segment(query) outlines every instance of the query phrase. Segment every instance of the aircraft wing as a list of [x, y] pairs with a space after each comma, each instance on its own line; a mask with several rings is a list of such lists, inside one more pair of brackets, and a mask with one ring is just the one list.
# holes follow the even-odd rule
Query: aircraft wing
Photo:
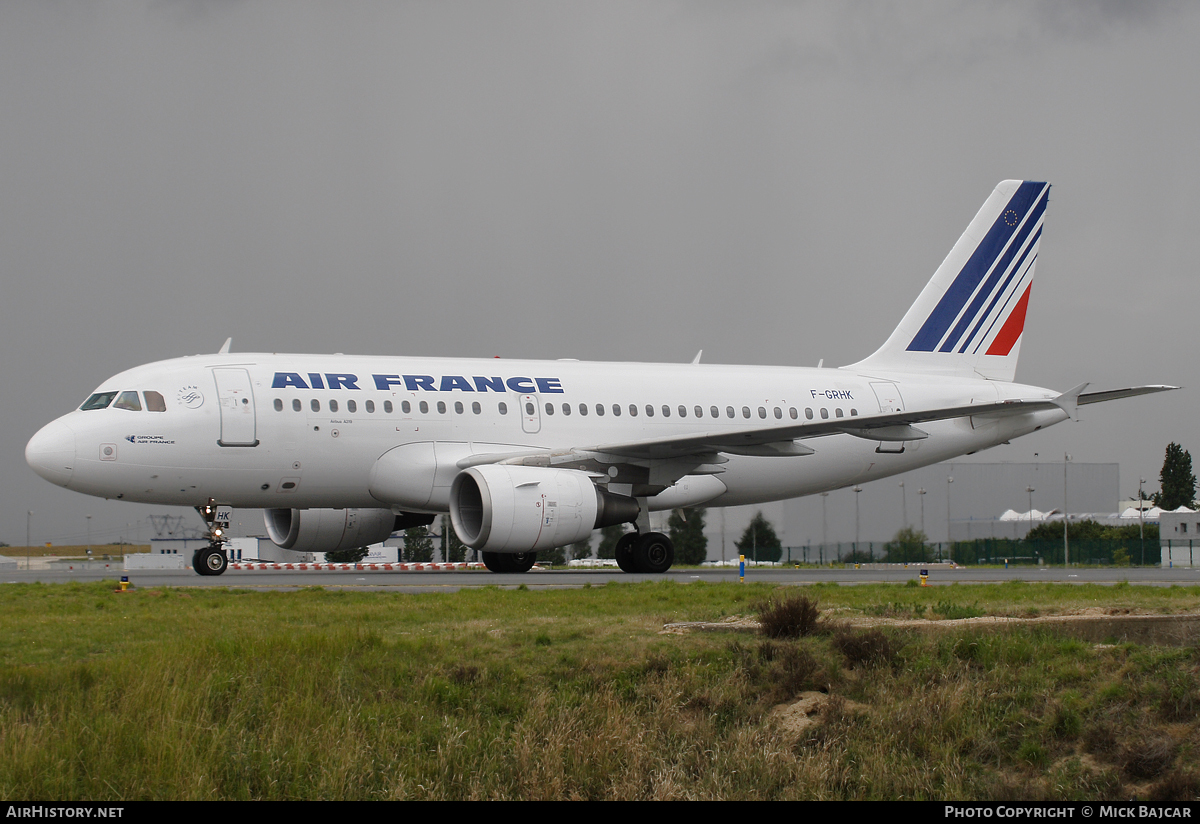
[[690, 473], [714, 474], [721, 471], [722, 454], [787, 457], [812, 454], [815, 450], [801, 441], [837, 434], [846, 434], [874, 441], [907, 441], [924, 439], [929, 435], [918, 428], [918, 424], [964, 417], [1005, 417], [1058, 408], [1074, 417], [1076, 406], [1174, 389], [1179, 387], [1159, 385], [1086, 393], [1084, 384], [1056, 397], [1037, 399], [1019, 399], [881, 414], [779, 424], [732, 431], [716, 431], [634, 441], [563, 448], [472, 455], [457, 463], [460, 468], [484, 464], [499, 463], [544, 466], [593, 462], [605, 465], [631, 464], [646, 467], [658, 464], [661, 469], [651, 474], [668, 483]]

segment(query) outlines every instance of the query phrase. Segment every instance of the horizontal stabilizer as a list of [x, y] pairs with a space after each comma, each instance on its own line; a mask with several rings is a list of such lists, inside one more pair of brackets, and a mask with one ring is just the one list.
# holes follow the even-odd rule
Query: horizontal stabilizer
[[1136, 387], [1080, 394], [1077, 401], [1078, 405], [1084, 405], [1124, 398], [1180, 389], [1182, 387], [1169, 385], [1145, 385]]

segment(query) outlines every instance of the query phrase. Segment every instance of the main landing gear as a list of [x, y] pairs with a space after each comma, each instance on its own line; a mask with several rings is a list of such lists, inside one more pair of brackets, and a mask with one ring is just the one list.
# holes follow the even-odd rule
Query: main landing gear
[[619, 540], [615, 548], [616, 561], [621, 570], [628, 573], [648, 573], [657, 574], [666, 572], [672, 565], [674, 560], [674, 549], [671, 540], [663, 533], [649, 532], [644, 534], [628, 533]]
[[514, 553], [502, 553], [483, 551], [481, 555], [484, 564], [489, 571], [497, 573], [520, 573], [529, 572], [536, 560], [536, 552]]

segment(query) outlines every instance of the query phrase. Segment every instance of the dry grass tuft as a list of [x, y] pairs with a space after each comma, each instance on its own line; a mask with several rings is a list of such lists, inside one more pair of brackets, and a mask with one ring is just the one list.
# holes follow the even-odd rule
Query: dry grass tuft
[[804, 595], [794, 595], [789, 597], [768, 600], [761, 606], [759, 618], [763, 633], [771, 638], [793, 638], [811, 635], [817, 631], [820, 614], [817, 599], [810, 599]]
[[900, 647], [887, 635], [877, 628], [857, 632], [844, 628], [840, 628], [833, 634], [832, 645], [843, 654], [851, 667], [860, 666], [892, 666], [896, 661]]

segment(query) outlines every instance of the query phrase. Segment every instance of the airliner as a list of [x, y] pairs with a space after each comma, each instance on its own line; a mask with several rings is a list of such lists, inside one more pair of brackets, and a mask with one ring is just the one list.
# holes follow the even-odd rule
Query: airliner
[[1088, 393], [1086, 383], [1064, 392], [1013, 383], [1050, 188], [1044, 182], [1004, 181], [996, 187], [888, 339], [869, 358], [837, 368], [681, 364], [234, 353], [229, 350], [151, 363], [107, 378], [77, 409], [44, 426], [27, 444], [26, 461], [44, 479], [71, 490], [109, 499], [196, 507], [209, 523], [210, 544], [192, 557], [196, 573], [219, 576], [228, 566], [221, 515], [233, 508], [262, 508], [269, 538], [282, 548], [309, 553], [364, 546], [448, 512], [456, 535], [494, 572], [527, 572], [541, 551], [577, 542], [604, 525], [634, 524], [617, 547], [617, 562], [625, 572], [664, 573], [675, 560], [671, 540], [650, 528], [649, 513], [683, 507], [743, 505], [802, 496], [871, 481], [994, 446], [1075, 417], [1078, 406], [1178, 388], [1159, 384]]

